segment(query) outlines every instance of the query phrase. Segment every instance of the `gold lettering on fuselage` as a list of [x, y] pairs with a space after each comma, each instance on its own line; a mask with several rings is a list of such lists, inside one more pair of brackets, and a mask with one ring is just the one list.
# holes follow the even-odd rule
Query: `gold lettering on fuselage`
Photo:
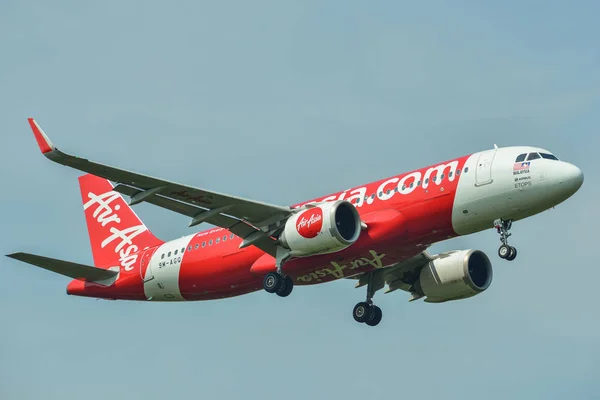
[[379, 254], [371, 249], [369, 253], [371, 257], [362, 257], [351, 261], [347, 264], [341, 264], [334, 261], [330, 262], [331, 267], [320, 269], [309, 274], [297, 277], [296, 280], [302, 282], [321, 281], [325, 278], [329, 278], [340, 279], [346, 276], [346, 272], [365, 266], [370, 266], [377, 269], [384, 267], [382, 260], [386, 254]]

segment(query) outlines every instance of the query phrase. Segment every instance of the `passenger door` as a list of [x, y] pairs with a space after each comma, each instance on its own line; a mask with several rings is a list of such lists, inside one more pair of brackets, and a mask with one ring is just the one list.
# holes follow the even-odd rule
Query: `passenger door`
[[475, 186], [481, 186], [489, 184], [493, 181], [492, 172], [492, 167], [493, 161], [497, 151], [497, 149], [493, 149], [488, 151], [482, 152], [479, 157], [476, 170], [476, 179]]

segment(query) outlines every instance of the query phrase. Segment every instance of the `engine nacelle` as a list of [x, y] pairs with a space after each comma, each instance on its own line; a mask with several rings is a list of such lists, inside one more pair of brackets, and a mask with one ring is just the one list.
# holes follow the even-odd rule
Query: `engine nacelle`
[[424, 301], [436, 303], [472, 297], [486, 290], [491, 283], [493, 275], [492, 265], [487, 255], [479, 250], [463, 250], [442, 254], [422, 269], [419, 277], [414, 286], [418, 293], [427, 297]]
[[348, 247], [356, 241], [360, 235], [361, 229], [361, 220], [357, 210], [351, 203], [341, 200], [321, 203], [289, 217], [280, 238], [282, 245], [290, 249], [292, 256], [305, 256], [330, 253], [342, 250]]

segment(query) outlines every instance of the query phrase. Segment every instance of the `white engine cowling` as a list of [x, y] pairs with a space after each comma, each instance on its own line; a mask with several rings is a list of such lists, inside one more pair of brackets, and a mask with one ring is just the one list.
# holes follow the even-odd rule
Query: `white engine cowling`
[[418, 293], [427, 297], [424, 301], [436, 303], [472, 297], [486, 290], [491, 283], [493, 275], [491, 263], [487, 255], [479, 250], [463, 250], [442, 254], [423, 268], [417, 281], [414, 286]]
[[348, 247], [358, 239], [361, 231], [361, 221], [357, 210], [351, 203], [341, 200], [333, 202], [327, 202], [315, 205], [290, 217], [287, 221], [280, 238], [282, 245], [290, 249], [292, 256], [305, 256], [330, 253], [342, 250]]

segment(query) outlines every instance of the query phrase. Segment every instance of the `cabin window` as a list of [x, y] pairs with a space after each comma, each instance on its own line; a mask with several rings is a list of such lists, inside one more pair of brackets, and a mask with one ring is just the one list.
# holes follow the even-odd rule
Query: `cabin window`
[[161, 256], [161, 259], [164, 259], [165, 255], [164, 252]]
[[220, 237], [217, 237], [215, 241], [215, 244], [218, 244], [220, 241]]
[[185, 247], [181, 249], [181, 250], [182, 255], [185, 251]]
[[426, 184], [430, 183], [429, 182], [429, 178], [426, 178], [424, 182]]
[[389, 195], [391, 191], [389, 188], [386, 192], [387, 195]]
[[203, 241], [202, 244], [202, 248], [206, 247], [206, 241]]
[[448, 175], [449, 179], [450, 178], [453, 176], [453, 172], [451, 170]]
[[227, 240], [227, 235], [224, 235], [222, 240], [225, 241]]
[[522, 154], [521, 154], [516, 158], [515, 163], [521, 162], [525, 161], [525, 159], [527, 155], [526, 153]]
[[443, 180], [445, 178], [445, 174], [442, 174], [440, 178], [440, 180]]
[[233, 233], [230, 235], [230, 239], [233, 239], [234, 238], [234, 234]]
[[188, 246], [188, 252], [191, 251], [192, 251], [192, 246], [190, 246], [192, 245]]
[[414, 182], [410, 182], [412, 183], [408, 186], [411, 188], [413, 188], [414, 184]]
[[460, 169], [457, 169], [456, 174], [457, 176], [460, 175], [461, 171]]
[[417, 186], [421, 186], [421, 181], [420, 179], [417, 183]]
[[178, 250], [177, 249], [174, 251], [174, 255], [177, 255], [178, 254]]
[[196, 248], [194, 249], [198, 249], [199, 247], [199, 243], [196, 243], [194, 247]]
[[469, 168], [467, 167], [464, 168], [464, 173], [468, 173]]
[[211, 246], [213, 242], [212, 238], [210, 241], [209, 239], [208, 245]]
[[383, 194], [383, 193], [381, 190], [379, 193], [380, 198], [382, 196]]
[[171, 257], [171, 252], [168, 252], [168, 255], [166, 256]]

